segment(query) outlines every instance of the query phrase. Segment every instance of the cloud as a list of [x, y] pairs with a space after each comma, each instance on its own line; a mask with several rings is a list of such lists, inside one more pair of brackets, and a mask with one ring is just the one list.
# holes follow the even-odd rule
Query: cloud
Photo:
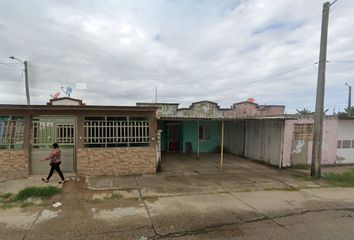
[[[187, 107], [192, 101], [206, 100], [217, 101], [223, 108], [252, 96], [261, 104], [286, 104], [288, 112], [294, 112], [296, 108], [314, 108], [315, 90], [317, 78], [316, 64], [318, 60], [322, 6], [322, 1], [278, 1], [274, 0], [224, 1], [167, 1], [162, 0], [148, 1], [107, 1], [103, 4], [97, 1], [14, 1], [0, 2], [0, 62], [11, 62], [7, 57], [12, 55], [28, 60], [31, 98], [33, 104], [45, 104], [52, 93], [59, 91], [61, 86], [75, 86], [77, 82], [88, 84], [87, 90], [74, 89], [72, 97], [83, 99], [89, 105], [133, 105], [139, 101], [154, 101], [156, 85], [158, 89], [159, 101], [178, 102]], [[329, 27], [328, 60], [354, 60], [354, 33], [351, 29], [354, 5], [351, 1], [338, 1], [332, 8]], [[327, 72], [326, 107], [343, 109], [346, 104], [346, 91], [345, 82], [353, 83], [354, 63], [333, 63], [328, 64]], [[0, 65], [0, 88], [7, 92], [0, 95], [0, 103], [25, 104], [24, 85], [20, 68]]]

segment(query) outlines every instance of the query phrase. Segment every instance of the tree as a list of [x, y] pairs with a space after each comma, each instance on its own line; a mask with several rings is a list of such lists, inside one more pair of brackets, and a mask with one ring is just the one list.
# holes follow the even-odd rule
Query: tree
[[[348, 107], [344, 109], [344, 112], [340, 112], [339, 111], [338, 116], [343, 117], [349, 116], [348, 115]], [[351, 107], [351, 116], [354, 116], [354, 107]]]
[[297, 113], [301, 115], [312, 115], [315, 113], [306, 108], [304, 108], [300, 110], [298, 109], [296, 109]]

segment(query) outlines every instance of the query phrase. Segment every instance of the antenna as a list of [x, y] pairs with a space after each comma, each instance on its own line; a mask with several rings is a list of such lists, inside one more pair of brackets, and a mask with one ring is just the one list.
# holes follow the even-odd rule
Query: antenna
[[158, 101], [158, 95], [157, 91], [157, 87], [155, 84], [155, 103], [159, 102]]

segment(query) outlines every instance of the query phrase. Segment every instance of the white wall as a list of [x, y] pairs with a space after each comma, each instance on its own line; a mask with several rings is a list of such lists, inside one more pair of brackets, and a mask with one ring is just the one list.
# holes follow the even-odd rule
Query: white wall
[[338, 141], [349, 140], [351, 141], [350, 146], [350, 148], [342, 148], [343, 146], [341, 148], [337, 148], [337, 162], [338, 164], [342, 163], [343, 164], [354, 163], [354, 142], [353, 144], [354, 138], [354, 119], [352, 120], [348, 120], [340, 119], [338, 122]]

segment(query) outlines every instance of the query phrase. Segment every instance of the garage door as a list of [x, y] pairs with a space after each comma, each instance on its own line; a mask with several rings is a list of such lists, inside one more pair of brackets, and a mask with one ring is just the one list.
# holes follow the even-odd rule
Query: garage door
[[75, 170], [75, 117], [70, 117], [42, 116], [44, 117], [33, 118], [31, 125], [31, 174], [47, 174], [49, 170], [49, 161], [41, 162], [39, 161], [41, 160], [49, 155], [51, 151], [53, 143], [58, 143], [61, 149], [62, 153], [61, 157], [62, 161], [61, 168], [63, 172], [74, 172]]

